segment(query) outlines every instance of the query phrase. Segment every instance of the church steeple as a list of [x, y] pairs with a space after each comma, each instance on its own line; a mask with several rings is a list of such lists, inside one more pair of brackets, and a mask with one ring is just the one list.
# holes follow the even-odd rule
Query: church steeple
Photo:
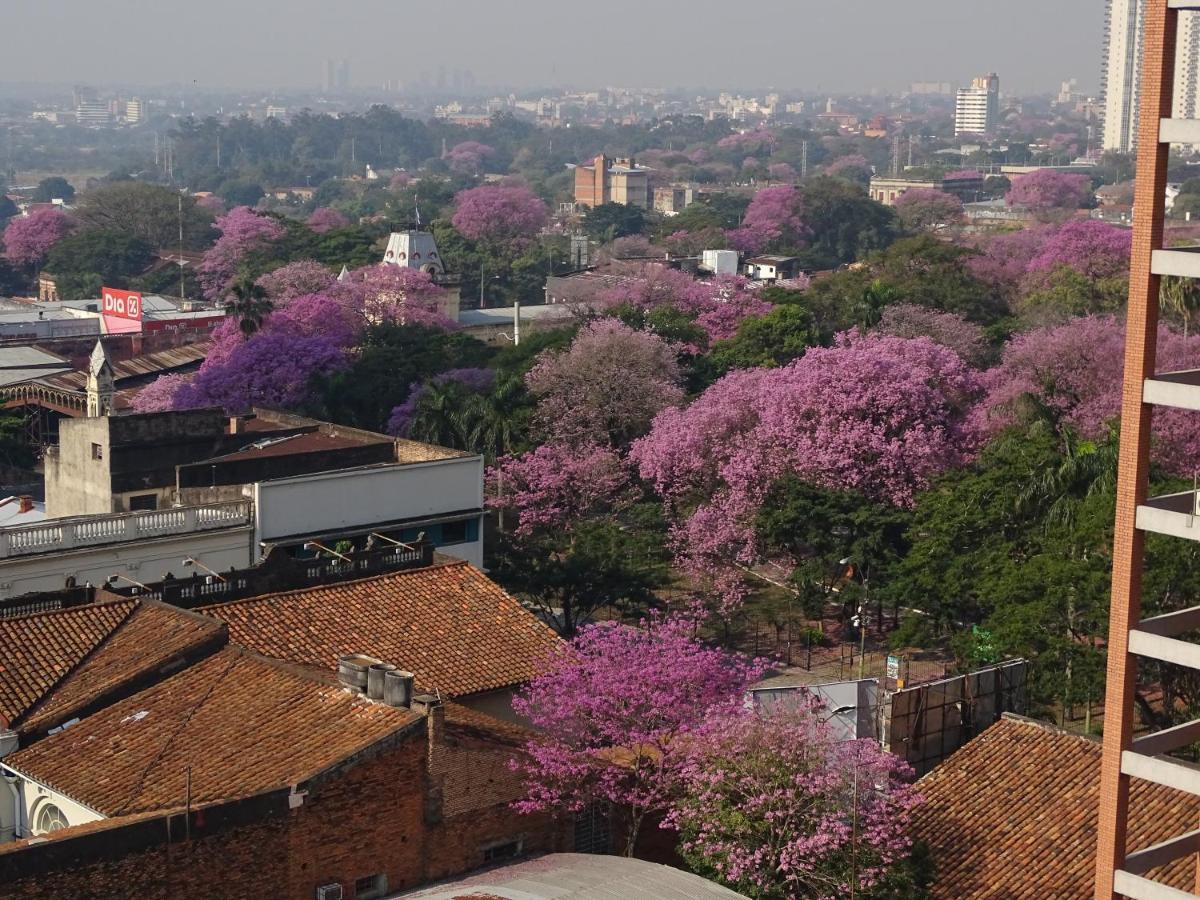
[[101, 340], [97, 341], [90, 358], [87, 382], [87, 417], [97, 417], [109, 415], [112, 411], [113, 397], [115, 392], [114, 371], [106, 350]]

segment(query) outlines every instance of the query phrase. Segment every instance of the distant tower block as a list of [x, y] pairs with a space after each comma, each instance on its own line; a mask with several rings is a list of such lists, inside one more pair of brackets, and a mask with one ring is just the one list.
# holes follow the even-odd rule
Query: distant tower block
[[435, 281], [444, 278], [446, 270], [432, 233], [418, 231], [394, 232], [390, 235], [383, 261], [386, 264], [418, 269], [430, 275]]

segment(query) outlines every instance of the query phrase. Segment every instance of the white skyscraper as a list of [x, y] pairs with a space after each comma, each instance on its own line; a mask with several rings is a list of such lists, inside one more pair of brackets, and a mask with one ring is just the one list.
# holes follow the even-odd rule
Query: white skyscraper
[[973, 79], [971, 87], [958, 89], [956, 97], [955, 136], [966, 134], [988, 134], [993, 132], [997, 124], [999, 115], [999, 77], [993, 73]]
[[[1102, 147], [1105, 151], [1132, 152], [1136, 149], [1143, 21], [1146, 0], [1107, 0], [1106, 23], [1101, 80], [1103, 118]], [[1179, 17], [1173, 117], [1200, 118], [1200, 14], [1184, 11]]]

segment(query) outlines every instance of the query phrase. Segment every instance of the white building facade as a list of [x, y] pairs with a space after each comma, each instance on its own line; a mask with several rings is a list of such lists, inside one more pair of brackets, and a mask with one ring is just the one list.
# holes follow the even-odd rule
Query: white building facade
[[960, 88], [956, 96], [955, 137], [964, 134], [991, 134], [999, 121], [999, 78], [995, 73], [991, 73], [974, 79], [970, 88]]
[[[1127, 153], [1136, 151], [1137, 137], [1140, 73], [1146, 0], [1107, 0], [1106, 21], [1101, 78], [1102, 150]], [[1180, 14], [1177, 41], [1173, 118], [1200, 118], [1200, 13], [1185, 11]]]

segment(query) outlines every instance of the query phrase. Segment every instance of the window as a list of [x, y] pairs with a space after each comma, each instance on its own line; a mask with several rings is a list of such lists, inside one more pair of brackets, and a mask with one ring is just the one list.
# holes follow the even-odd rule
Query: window
[[101, 444], [92, 442], [91, 445], [91, 456], [93, 460], [103, 460], [103, 449]]
[[355, 900], [376, 900], [385, 896], [388, 892], [388, 880], [386, 872], [359, 878], [355, 881]]
[[484, 847], [484, 862], [490, 862], [513, 859], [521, 855], [522, 848], [522, 843], [519, 839], [507, 842]]
[[441, 544], [448, 544], [463, 543], [468, 540], [468, 523], [465, 521], [445, 523], [441, 526]]
[[157, 509], [157, 494], [146, 494], [136, 495], [129, 497], [128, 503], [130, 511], [140, 511], [153, 510]]
[[51, 833], [66, 828], [69, 824], [65, 816], [57, 806], [47, 801], [39, 806], [35, 815], [34, 823], [35, 833], [39, 835]]

